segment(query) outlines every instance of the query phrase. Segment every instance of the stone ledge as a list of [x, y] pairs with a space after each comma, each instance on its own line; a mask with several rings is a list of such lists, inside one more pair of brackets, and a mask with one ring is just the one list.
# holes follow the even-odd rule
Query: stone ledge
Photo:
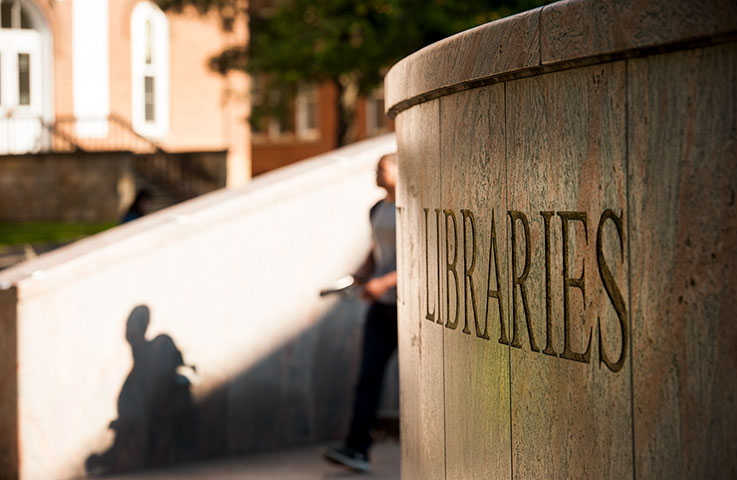
[[[395, 109], [401, 103], [429, 92], [480, 79], [540, 65], [539, 31], [540, 15], [543, 8], [538, 8], [483, 25], [460, 33], [424, 48], [399, 62], [388, 72], [385, 82], [385, 106], [392, 117], [405, 108]], [[493, 56], [488, 52], [495, 52]]]
[[606, 55], [636, 49], [647, 49], [677, 43], [685, 43], [733, 32], [737, 29], [737, 3], [732, 0], [708, 0], [700, 3], [689, 0], [632, 0], [625, 2], [614, 0], [597, 1], [583, 0], [566, 0], [544, 7], [541, 19], [541, 56], [543, 65], [564, 61]]
[[565, 0], [473, 28], [426, 47], [395, 64], [385, 78], [386, 113], [392, 118], [409, 107], [448, 94], [514, 78], [540, 74], [544, 72], [651, 54], [660, 51], [675, 50], [701, 44], [718, 43], [733, 40], [737, 32], [737, 4], [732, 0], [709, 0], [702, 2], [687, 0], [632, 0], [628, 2], [613, 0]]

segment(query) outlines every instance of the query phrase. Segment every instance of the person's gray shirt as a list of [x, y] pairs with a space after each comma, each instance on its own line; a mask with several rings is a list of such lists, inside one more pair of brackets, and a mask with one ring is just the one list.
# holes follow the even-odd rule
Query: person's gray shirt
[[[373, 253], [374, 261], [374, 269], [372, 274], [372, 278], [379, 277], [396, 270], [396, 217], [395, 204], [382, 200], [373, 208], [370, 217], [374, 247]], [[397, 292], [396, 287], [392, 287], [382, 296], [377, 300], [381, 303], [391, 305], [396, 305], [397, 301]]]

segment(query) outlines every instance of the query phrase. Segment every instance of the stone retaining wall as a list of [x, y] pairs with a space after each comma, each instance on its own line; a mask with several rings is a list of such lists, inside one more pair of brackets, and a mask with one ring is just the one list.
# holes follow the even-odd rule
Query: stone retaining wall
[[0, 221], [62, 220], [67, 221], [113, 221], [118, 219], [131, 200], [127, 187], [133, 188], [132, 164], [134, 155], [128, 152], [78, 153], [39, 154], [0, 156]]
[[[134, 174], [135, 154], [128, 152], [75, 152], [0, 156], [0, 221], [24, 222], [29, 221], [107, 222], [119, 220], [122, 214], [127, 210], [141, 185], [137, 184], [141, 177]], [[165, 153], [158, 154], [175, 165], [180, 164], [202, 175], [207, 185], [226, 186], [226, 151], [203, 151], [199, 152]]]

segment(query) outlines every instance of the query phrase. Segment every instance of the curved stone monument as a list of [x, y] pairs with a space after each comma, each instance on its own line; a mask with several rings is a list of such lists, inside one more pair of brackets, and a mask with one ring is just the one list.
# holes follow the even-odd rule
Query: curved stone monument
[[399, 62], [386, 76], [387, 113], [396, 119], [400, 172], [399, 192], [400, 351], [403, 478], [626, 479], [737, 478], [737, 48], [737, 1], [644, 0], [640, 1], [586, 0], [557, 3], [479, 27], [428, 47]]

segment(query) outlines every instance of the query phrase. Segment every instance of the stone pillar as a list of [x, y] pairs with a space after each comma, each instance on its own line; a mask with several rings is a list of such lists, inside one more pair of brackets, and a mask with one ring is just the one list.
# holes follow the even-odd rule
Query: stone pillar
[[400, 378], [403, 478], [733, 478], [737, 473], [737, 208], [737, 4], [732, 1], [644, 0], [630, 6], [614, 0], [560, 2], [467, 31], [421, 50], [395, 65], [386, 78], [387, 112], [396, 120], [399, 161]]
[[[237, 187], [245, 184], [252, 178], [251, 146], [250, 129], [247, 119], [250, 114], [250, 103], [231, 101], [228, 106], [228, 129], [229, 147], [227, 155], [226, 172], [226, 187]], [[238, 92], [246, 92], [250, 90], [250, 81], [242, 72], [231, 72], [228, 76], [226, 81], [230, 83], [229, 95], [238, 95]]]

